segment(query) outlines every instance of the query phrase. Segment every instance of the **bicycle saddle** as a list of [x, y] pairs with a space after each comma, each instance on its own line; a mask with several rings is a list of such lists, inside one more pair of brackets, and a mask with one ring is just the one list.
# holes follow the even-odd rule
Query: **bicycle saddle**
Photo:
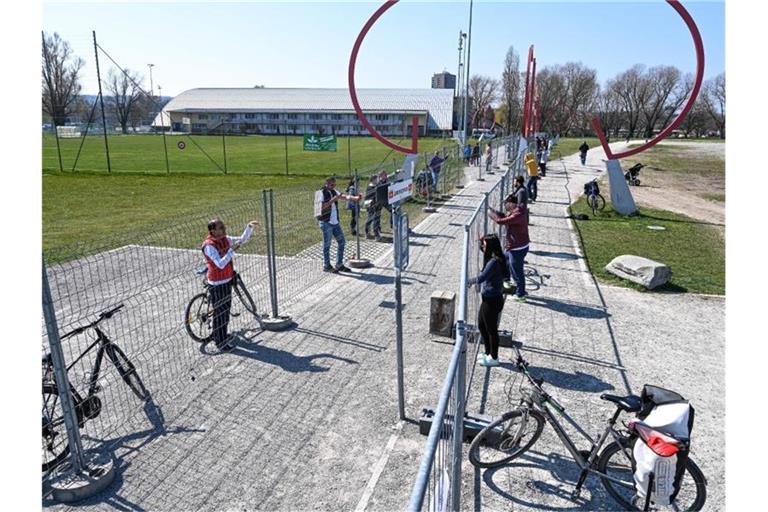
[[624, 411], [629, 412], [638, 412], [641, 408], [641, 400], [639, 396], [635, 395], [630, 395], [622, 397], [608, 394], [602, 394], [600, 398], [615, 404]]

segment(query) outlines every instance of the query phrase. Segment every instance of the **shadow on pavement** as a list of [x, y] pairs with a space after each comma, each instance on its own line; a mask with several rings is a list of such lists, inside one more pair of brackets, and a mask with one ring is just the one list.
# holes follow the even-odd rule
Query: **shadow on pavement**
[[544, 307], [553, 311], [565, 314], [572, 317], [599, 319], [605, 319], [611, 317], [604, 309], [595, 307], [572, 303], [568, 303], [542, 297], [533, 297], [529, 296], [527, 300], [527, 304], [540, 307]]
[[322, 353], [305, 356], [297, 356], [289, 352], [269, 347], [255, 343], [236, 334], [233, 343], [233, 348], [228, 351], [228, 354], [249, 358], [277, 366], [284, 370], [292, 373], [309, 372], [324, 372], [329, 370], [329, 367], [315, 365], [314, 360], [319, 359], [329, 359], [341, 361], [348, 364], [358, 364], [357, 361], [345, 358], [329, 353]]

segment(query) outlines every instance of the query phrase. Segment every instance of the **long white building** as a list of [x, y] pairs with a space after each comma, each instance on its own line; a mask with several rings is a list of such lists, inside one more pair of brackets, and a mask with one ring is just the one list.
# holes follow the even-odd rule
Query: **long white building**
[[[152, 126], [161, 127], [177, 132], [204, 134], [232, 133], [249, 134], [282, 134], [297, 135], [304, 134], [369, 135], [357, 118], [347, 89], [279, 88], [201, 88], [186, 91], [173, 98], [155, 119]], [[360, 105], [370, 122], [384, 136], [410, 137], [412, 117], [419, 116], [419, 136], [450, 133], [453, 122], [453, 91], [449, 89], [357, 89], [357, 95]]]

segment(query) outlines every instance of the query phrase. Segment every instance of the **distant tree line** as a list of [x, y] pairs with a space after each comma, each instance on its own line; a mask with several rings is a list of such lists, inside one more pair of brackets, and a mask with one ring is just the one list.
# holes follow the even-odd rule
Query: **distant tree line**
[[[649, 138], [669, 124], [682, 108], [693, 86], [693, 75], [683, 73], [675, 66], [659, 66], [648, 68], [638, 64], [610, 79], [602, 86], [597, 82], [597, 71], [579, 62], [568, 62], [561, 65], [550, 65], [537, 70], [536, 83], [540, 130], [565, 136], [594, 135], [590, 115], [596, 114], [604, 131], [611, 137], [627, 136]], [[507, 50], [501, 80], [474, 74], [469, 81], [470, 112], [469, 127], [489, 127], [484, 113], [490, 105], [495, 106], [496, 122], [508, 133], [519, 131], [522, 124], [522, 107], [525, 89], [525, 72], [520, 72], [520, 58], [513, 46]], [[685, 136], [700, 136], [715, 132], [725, 139], [725, 74], [721, 73], [715, 77], [705, 81], [692, 109], [678, 128]]]
[[[100, 127], [102, 120], [98, 96], [85, 96], [81, 94], [80, 73], [85, 64], [84, 60], [74, 55], [68, 42], [64, 40], [56, 33], [50, 35], [44, 32], [42, 44], [42, 105], [43, 121], [54, 126], [62, 126], [68, 123], [84, 124], [90, 121]], [[151, 97], [144, 87], [144, 76], [127, 68], [123, 70], [112, 67], [107, 72], [106, 77], [102, 76], [102, 90], [107, 126], [120, 126], [123, 134], [142, 125], [149, 125], [164, 103], [161, 98]]]

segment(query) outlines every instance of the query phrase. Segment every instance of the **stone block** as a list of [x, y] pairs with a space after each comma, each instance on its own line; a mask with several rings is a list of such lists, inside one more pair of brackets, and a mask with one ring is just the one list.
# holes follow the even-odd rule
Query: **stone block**
[[455, 302], [456, 296], [454, 292], [442, 291], [436, 291], [431, 295], [430, 306], [430, 321], [429, 330], [430, 334], [448, 337], [451, 337], [454, 323], [455, 309]]
[[605, 267], [606, 271], [619, 277], [639, 284], [649, 289], [653, 289], [668, 282], [671, 277], [672, 273], [671, 269], [665, 264], [639, 256], [629, 255], [622, 255], [615, 258]]

